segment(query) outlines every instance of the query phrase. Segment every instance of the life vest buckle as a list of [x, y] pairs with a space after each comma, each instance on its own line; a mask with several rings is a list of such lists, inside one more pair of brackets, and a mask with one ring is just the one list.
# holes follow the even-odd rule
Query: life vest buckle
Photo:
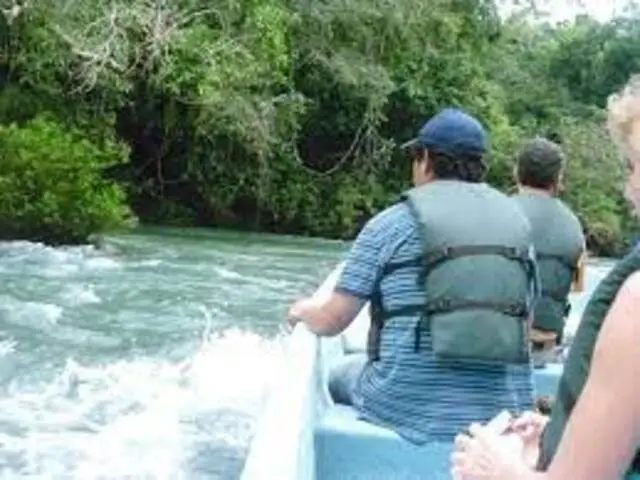
[[512, 316], [517, 317], [522, 317], [527, 316], [527, 310], [528, 310], [524, 305], [520, 304], [512, 304], [507, 307], [506, 312]]
[[425, 313], [429, 314], [442, 313], [446, 312], [451, 310], [452, 304], [451, 300], [447, 298], [441, 298], [432, 302], [428, 302], [427, 307]]
[[523, 258], [523, 254], [518, 248], [514, 247], [506, 247], [505, 250], [505, 254], [504, 256], [510, 259], [515, 260], [519, 260]]

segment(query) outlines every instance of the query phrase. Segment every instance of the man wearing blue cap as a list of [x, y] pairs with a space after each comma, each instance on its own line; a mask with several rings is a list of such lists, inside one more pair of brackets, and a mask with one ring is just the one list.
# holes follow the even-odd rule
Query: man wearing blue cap
[[483, 182], [485, 171], [486, 133], [477, 119], [458, 109], [444, 109], [422, 127], [417, 138], [404, 145], [411, 154], [414, 188], [403, 195], [402, 200], [372, 218], [363, 228], [351, 248], [332, 296], [322, 303], [307, 299], [296, 302], [288, 313], [292, 322], [303, 321], [318, 335], [334, 336], [346, 329], [366, 303], [370, 302], [371, 325], [367, 354], [352, 355], [331, 374], [330, 390], [336, 402], [352, 404], [364, 420], [392, 429], [410, 441], [420, 444], [430, 441], [451, 441], [457, 432], [470, 423], [489, 420], [502, 410], [519, 411], [533, 407], [533, 400], [528, 331], [531, 307], [537, 292], [537, 275], [532, 257], [532, 232], [528, 221], [513, 200]]

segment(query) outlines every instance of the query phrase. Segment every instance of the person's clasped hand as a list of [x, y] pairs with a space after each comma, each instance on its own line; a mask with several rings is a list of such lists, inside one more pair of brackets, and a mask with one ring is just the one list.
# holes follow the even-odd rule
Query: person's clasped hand
[[469, 429], [469, 435], [461, 434], [456, 437], [454, 448], [451, 459], [451, 476], [457, 480], [470, 479], [477, 480], [515, 480], [521, 478], [526, 478], [526, 472], [530, 469], [522, 462], [522, 449], [514, 448], [512, 442], [507, 442], [498, 434], [478, 424], [472, 424]]
[[524, 413], [512, 422], [509, 429], [512, 433], [519, 436], [523, 443], [523, 460], [530, 468], [534, 469], [538, 459], [539, 453], [540, 438], [549, 420], [549, 417], [533, 411], [529, 411]]

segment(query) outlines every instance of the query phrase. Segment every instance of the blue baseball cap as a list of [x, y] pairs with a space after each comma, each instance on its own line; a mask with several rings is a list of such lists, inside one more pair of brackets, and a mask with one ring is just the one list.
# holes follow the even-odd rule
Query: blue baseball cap
[[487, 151], [487, 134], [478, 120], [460, 109], [452, 108], [446, 108], [430, 119], [420, 130], [417, 137], [401, 146], [403, 149], [419, 145], [427, 149], [432, 149], [443, 153], [456, 154], [470, 154], [481, 155]]

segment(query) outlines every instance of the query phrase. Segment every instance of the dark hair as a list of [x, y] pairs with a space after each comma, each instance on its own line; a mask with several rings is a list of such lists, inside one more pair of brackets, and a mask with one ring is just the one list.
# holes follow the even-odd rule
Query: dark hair
[[560, 146], [552, 141], [539, 137], [525, 143], [521, 149], [517, 157], [517, 171], [516, 171], [518, 182], [522, 185], [534, 188], [549, 188], [554, 186], [558, 181], [565, 164], [565, 156]]
[[560, 146], [563, 144], [563, 140], [561, 134], [554, 130], [549, 130], [545, 137], [546, 138], [550, 141]]
[[482, 182], [487, 170], [486, 164], [481, 154], [458, 154], [454, 155], [433, 149], [426, 149], [421, 146], [414, 146], [411, 150], [411, 155], [413, 160], [421, 160], [424, 156], [425, 150], [427, 150], [430, 165], [436, 178], [441, 179], [453, 179], [468, 182], [477, 183]]

